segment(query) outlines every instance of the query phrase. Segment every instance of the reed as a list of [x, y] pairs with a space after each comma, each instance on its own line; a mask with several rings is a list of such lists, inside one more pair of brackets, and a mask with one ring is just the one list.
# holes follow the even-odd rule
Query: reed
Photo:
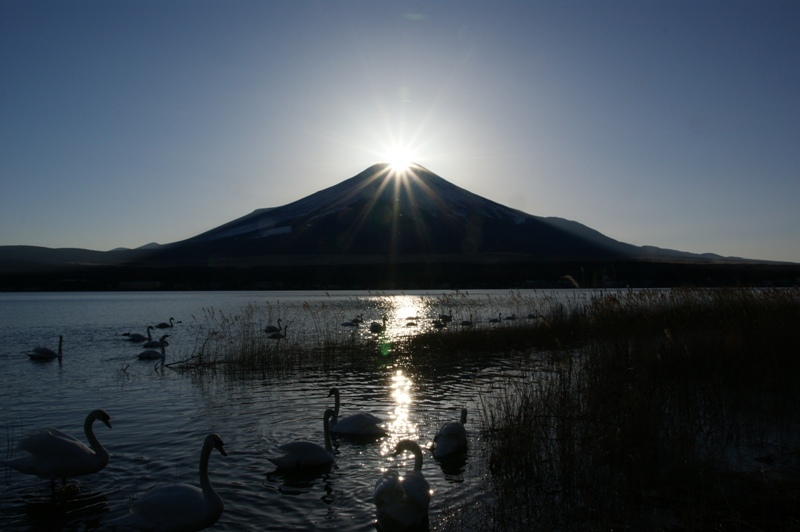
[[800, 290], [682, 289], [667, 293], [630, 291], [598, 298], [562, 317], [573, 327], [571, 348], [550, 359], [548, 367], [511, 380], [482, 403], [481, 420], [488, 456], [488, 491], [495, 494], [490, 521], [494, 530], [549, 529], [606, 529], [622, 527], [641, 529], [683, 529], [726, 528], [783, 529], [800, 525], [798, 458], [800, 454], [800, 398], [795, 381], [800, 369], [793, 324], [800, 318]]

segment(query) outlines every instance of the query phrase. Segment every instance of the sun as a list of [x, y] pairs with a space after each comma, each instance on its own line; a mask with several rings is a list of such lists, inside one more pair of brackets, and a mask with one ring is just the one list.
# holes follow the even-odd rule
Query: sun
[[386, 158], [391, 170], [397, 173], [405, 173], [412, 165], [414, 156], [412, 152], [408, 147], [400, 145], [392, 145], [386, 152]]

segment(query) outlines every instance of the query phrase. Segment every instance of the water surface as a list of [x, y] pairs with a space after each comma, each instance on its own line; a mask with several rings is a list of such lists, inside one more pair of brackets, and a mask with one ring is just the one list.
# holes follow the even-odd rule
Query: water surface
[[[386, 354], [367, 367], [346, 367], [304, 372], [292, 376], [234, 379], [215, 372], [180, 372], [153, 361], [138, 361], [141, 345], [127, 341], [124, 332], [145, 333], [146, 327], [175, 317], [174, 328], [153, 331], [153, 335], [170, 334], [167, 361], [192, 354], [209, 312], [234, 317], [249, 305], [259, 309], [246, 315], [260, 327], [281, 319], [290, 334], [312, 343], [331, 335], [356, 335], [357, 341], [371, 341], [367, 327], [349, 328], [341, 324], [363, 313], [366, 322], [388, 318], [385, 339], [435, 327], [440, 314], [454, 316], [448, 327], [468, 318], [477, 326], [510, 326], [512, 322], [489, 325], [490, 316], [535, 313], [533, 301], [565, 294], [486, 292], [466, 294], [327, 292], [175, 292], [166, 293], [100, 293], [0, 294], [0, 408], [0, 441], [5, 456], [15, 456], [14, 444], [28, 429], [55, 426], [85, 441], [81, 425], [90, 410], [103, 407], [112, 417], [112, 430], [97, 422], [94, 431], [112, 455], [109, 465], [101, 472], [71, 480], [81, 486], [77, 494], [51, 499], [48, 481], [4, 469], [0, 514], [4, 530], [91, 530], [126, 512], [130, 502], [156, 484], [179, 482], [197, 483], [199, 451], [205, 434], [217, 431], [226, 443], [227, 458], [213, 452], [210, 463], [210, 479], [225, 503], [225, 511], [213, 529], [228, 530], [298, 529], [375, 530], [374, 507], [371, 499], [375, 481], [386, 468], [411, 469], [414, 456], [391, 457], [391, 450], [399, 439], [410, 438], [427, 448], [442, 422], [456, 420], [463, 405], [471, 412], [467, 425], [471, 447], [466, 462], [455, 468], [441, 468], [426, 451], [423, 469], [433, 491], [429, 520], [433, 529], [441, 520], [443, 507], [478, 501], [483, 490], [483, 471], [475, 411], [495, 381], [513, 369], [513, 361], [485, 359], [479, 367], [473, 363], [454, 364], [424, 372]], [[333, 437], [336, 462], [329, 470], [305, 475], [278, 474], [266, 457], [280, 454], [279, 445], [299, 439], [323, 444], [323, 411], [334, 404], [327, 391], [335, 385], [342, 391], [342, 415], [364, 410], [382, 417], [389, 436], [368, 443]], [[59, 334], [64, 336], [64, 360], [42, 363], [30, 361], [25, 353], [38, 344], [57, 348]]]

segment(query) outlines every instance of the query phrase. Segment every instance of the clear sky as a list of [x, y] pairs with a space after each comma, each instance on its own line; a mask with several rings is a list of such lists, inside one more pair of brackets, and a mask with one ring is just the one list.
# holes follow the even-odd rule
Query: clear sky
[[466, 190], [531, 214], [572, 219], [626, 243], [751, 258], [800, 262], [800, 3], [793, 1], [612, 0], [482, 1], [294, 0], [290, 1], [124, 0], [69, 1], [0, 0], [0, 243], [104, 250], [183, 240], [261, 208], [281, 206], [336, 184], [385, 159], [393, 143], [410, 148], [414, 161]]

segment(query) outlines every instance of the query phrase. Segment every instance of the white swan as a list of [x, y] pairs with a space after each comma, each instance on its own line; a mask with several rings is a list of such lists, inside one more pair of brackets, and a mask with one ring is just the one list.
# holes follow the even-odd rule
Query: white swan
[[138, 333], [133, 333], [127, 332], [122, 334], [124, 335], [122, 336], [127, 336], [129, 341], [134, 342], [143, 342], [145, 341], [149, 338], [145, 336]]
[[369, 329], [373, 333], [379, 333], [385, 331], [387, 321], [387, 317], [384, 315], [382, 318], [382, 324], [374, 321], [370, 323]]
[[93, 432], [92, 423], [98, 419], [111, 429], [110, 417], [105, 411], [98, 409], [89, 413], [84, 423], [84, 431], [90, 447], [73, 437], [55, 428], [45, 428], [31, 431], [20, 440], [17, 449], [26, 451], [28, 455], [13, 459], [0, 459], [0, 463], [26, 474], [31, 474], [51, 481], [51, 487], [54, 491], [56, 479], [61, 478], [63, 483], [70, 477], [99, 472], [109, 463], [109, 453], [99, 442]]
[[326, 409], [323, 417], [324, 425], [324, 438], [325, 448], [319, 445], [308, 441], [301, 441], [286, 443], [278, 448], [286, 454], [281, 456], [272, 458], [268, 458], [279, 470], [305, 468], [324, 466], [334, 462], [334, 456], [330, 438], [329, 427], [329, 420], [334, 414], [333, 409]]
[[169, 323], [165, 322], [161, 322], [154, 327], [161, 329], [174, 327], [174, 318], [170, 317], [169, 319]]
[[145, 350], [138, 354], [138, 358], [141, 360], [148, 360], [165, 359], [165, 346], [168, 343], [164, 340], [170, 336], [165, 334], [159, 339], [160, 350], [150, 349]]
[[433, 455], [436, 460], [443, 460], [458, 457], [467, 451], [467, 437], [465, 427], [467, 412], [467, 408], [462, 408], [459, 422], [452, 421], [443, 424], [434, 438], [433, 449]]
[[282, 320], [278, 318], [277, 322], [277, 326], [275, 325], [269, 325], [265, 327], [264, 332], [269, 333], [279, 332], [282, 330], [281, 326]]
[[[143, 345], [143, 347], [148, 348], [157, 348], [161, 347], [162, 339], [157, 340], [153, 340], [150, 332], [153, 328], [153, 326], [147, 326], [147, 341]], [[169, 345], [168, 341], [163, 341], [163, 345], [165, 346]]]
[[172, 531], [192, 531], [201, 530], [210, 526], [218, 520], [224, 509], [223, 501], [213, 488], [208, 476], [208, 463], [213, 448], [219, 451], [223, 456], [227, 456], [223, 441], [219, 435], [213, 433], [206, 436], [200, 455], [199, 473], [200, 487], [183, 483], [166, 485], [152, 489], [141, 497], [131, 506], [129, 514], [109, 522], [107, 528], [120, 529]]
[[340, 418], [339, 419], [340, 403], [340, 391], [335, 387], [330, 389], [328, 397], [333, 395], [335, 399], [334, 411], [334, 415], [329, 422], [329, 427], [332, 433], [356, 436], [382, 436], [386, 434], [385, 430], [378, 425], [383, 421], [372, 413], [360, 412]]
[[268, 335], [268, 338], [272, 339], [276, 339], [278, 340], [286, 338], [287, 334], [287, 330], [288, 326], [284, 324], [282, 332], [274, 332]]
[[395, 469], [387, 470], [376, 483], [373, 498], [376, 509], [377, 522], [382, 530], [404, 530], [420, 525], [427, 517], [430, 500], [430, 487], [421, 470], [423, 461], [422, 450], [416, 442], [409, 440], [402, 440], [397, 445], [395, 455], [400, 454], [404, 451], [414, 452], [415, 460], [414, 469], [402, 475]]
[[49, 348], [40, 346], [34, 347], [28, 355], [32, 360], [43, 361], [57, 359], [62, 359], [62, 354], [63, 336], [59, 336], [58, 353]]

